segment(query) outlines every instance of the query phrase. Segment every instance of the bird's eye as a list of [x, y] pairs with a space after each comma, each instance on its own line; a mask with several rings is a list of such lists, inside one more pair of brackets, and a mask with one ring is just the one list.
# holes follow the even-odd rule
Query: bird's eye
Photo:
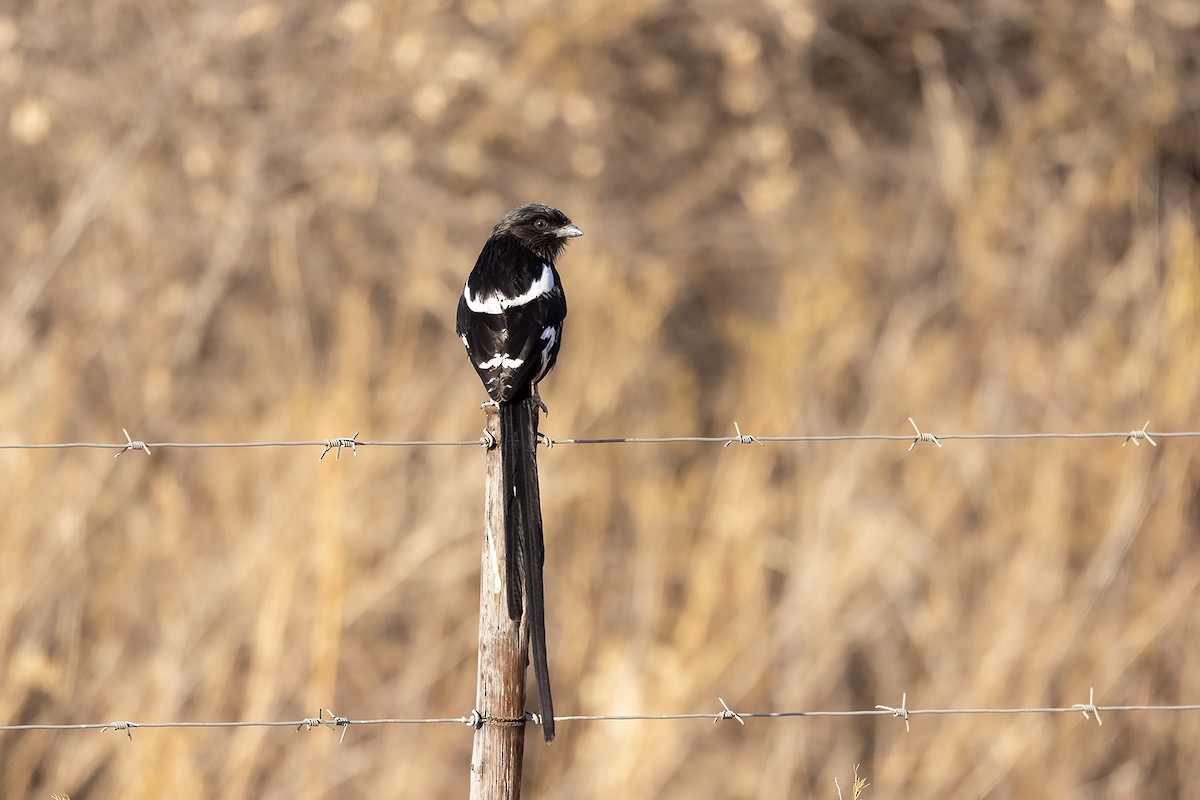
[[545, 230], [548, 224], [544, 218], [540, 218], [535, 221], [534, 225], [536, 229], [541, 230]]

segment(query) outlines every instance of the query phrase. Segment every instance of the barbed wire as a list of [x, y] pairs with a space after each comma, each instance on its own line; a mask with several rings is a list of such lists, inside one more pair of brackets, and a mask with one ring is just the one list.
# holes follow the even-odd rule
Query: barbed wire
[[[909, 451], [921, 443], [942, 447], [943, 442], [956, 440], [993, 441], [1026, 440], [1078, 440], [1123, 439], [1122, 445], [1147, 443], [1158, 447], [1157, 439], [1200, 438], [1200, 431], [1148, 431], [1148, 422], [1142, 428], [1125, 431], [990, 433], [934, 433], [921, 430], [911, 418], [907, 418], [914, 430], [914, 434], [836, 434], [752, 435], [742, 433], [738, 423], [734, 422], [735, 435], [714, 437], [696, 436], [573, 438], [556, 439], [539, 432], [539, 442], [548, 449], [564, 445], [649, 444], [692, 443], [729, 445], [738, 444], [866, 442], [909, 442]], [[166, 441], [150, 442], [134, 439], [123, 429], [126, 439], [125, 443], [87, 442], [24, 443], [0, 443], [0, 450], [103, 449], [116, 451], [114, 458], [135, 450], [150, 455], [154, 449], [208, 449], [298, 447], [322, 448], [320, 460], [333, 450], [337, 460], [345, 448], [355, 457], [359, 447], [412, 447], [495, 446], [496, 439], [488, 432], [476, 440], [360, 440], [358, 431], [353, 436], [306, 440], [199, 442]]]
[[[949, 708], [907, 708], [907, 692], [898, 707], [880, 704], [871, 709], [851, 710], [822, 710], [739, 712], [731, 708], [722, 697], [717, 698], [722, 709], [712, 712], [656, 714], [556, 715], [555, 722], [606, 722], [710, 720], [713, 724], [733, 720], [744, 726], [749, 719], [771, 720], [807, 717], [861, 717], [878, 716], [902, 719], [908, 732], [913, 717], [925, 715], [1038, 715], [1082, 713], [1085, 720], [1093, 720], [1103, 726], [1102, 714], [1133, 712], [1177, 712], [1200, 711], [1200, 704], [1174, 705], [1096, 705], [1094, 689], [1090, 689], [1088, 702], [1064, 707]], [[515, 721], [541, 725], [542, 717], [531, 710], [520, 720], [492, 717], [475, 710], [463, 717], [354, 719], [334, 714], [330, 709], [321, 709], [317, 716], [295, 720], [236, 721], [185, 721], [151, 722], [115, 721], [103, 723], [57, 724], [40, 723], [0, 725], [0, 732], [93, 730], [125, 732], [131, 740], [133, 729], [250, 728], [293, 728], [298, 731], [320, 728], [340, 729], [343, 740], [350, 726], [458, 724], [477, 729], [489, 724], [511, 727]]]
[[[831, 434], [758, 436], [743, 433], [735, 420], [733, 436], [717, 437], [687, 436], [584, 438], [553, 439], [543, 433], [538, 438], [547, 449], [560, 445], [693, 443], [729, 445], [738, 444], [854, 442], [858, 441], [909, 442], [909, 452], [921, 443], [943, 448], [943, 442], [955, 440], [1046, 440], [1123, 439], [1122, 445], [1146, 443], [1158, 447], [1156, 439], [1200, 438], [1200, 431], [1148, 431], [1149, 420], [1141, 428], [1128, 431], [999, 433], [960, 433], [938, 434], [921, 430], [910, 416], [911, 434]], [[956, 708], [908, 709], [906, 692], [899, 706], [877, 705], [874, 709], [737, 712], [720, 697], [721, 710], [713, 713], [575, 715], [555, 716], [556, 721], [567, 722], [712, 720], [713, 724], [731, 719], [744, 726], [747, 719], [779, 719], [797, 717], [844, 717], [889, 716], [902, 719], [908, 731], [913, 717], [923, 715], [1003, 715], [1080, 713], [1102, 725], [1101, 713], [1200, 711], [1200, 704], [1178, 705], [1095, 705], [1093, 690], [1087, 702], [1065, 707]], [[0, 725], [0, 732], [93, 730], [125, 732], [131, 741], [133, 729], [248, 728], [294, 728], [299, 731], [325, 727], [340, 731], [343, 741], [350, 725], [406, 725], [461, 724], [477, 729], [491, 723], [512, 727], [513, 723], [528, 722], [541, 725], [541, 716], [531, 711], [519, 720], [490, 717], [476, 710], [464, 717], [351, 719], [322, 708], [317, 716], [297, 720], [136, 722], [127, 720], [98, 723], [37, 723]], [[497, 440], [487, 431], [477, 440], [428, 440], [382, 441], [359, 440], [359, 431], [354, 436], [292, 441], [181, 442], [148, 442], [134, 439], [124, 428], [125, 443], [81, 442], [37, 443], [0, 443], [0, 450], [34, 450], [79, 448], [116, 450], [114, 458], [135, 450], [150, 455], [155, 448], [208, 449], [285, 447], [321, 447], [320, 460], [333, 451], [337, 460], [347, 447], [356, 458], [358, 447], [475, 446], [494, 447]]]

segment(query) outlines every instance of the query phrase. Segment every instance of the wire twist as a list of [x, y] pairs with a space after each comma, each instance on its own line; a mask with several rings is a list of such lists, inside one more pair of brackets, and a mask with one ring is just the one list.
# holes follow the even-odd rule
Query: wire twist
[[716, 715], [713, 720], [714, 725], [722, 721], [732, 719], [737, 721], [741, 726], [745, 727], [745, 722], [741, 715], [736, 712], [732, 711], [723, 698], [717, 697], [723, 708], [723, 710]]
[[735, 433], [736, 435], [728, 440], [724, 445], [725, 448], [733, 444], [747, 444], [756, 443], [762, 446], [766, 446], [759, 438], [751, 435], [743, 435], [740, 430], [738, 423], [734, 420]]
[[114, 456], [115, 459], [127, 452], [138, 450], [143, 451], [148, 455], [152, 454], [146, 442], [139, 440], [133, 440], [126, 429], [122, 429], [127, 441], [125, 447], [118, 451]]
[[128, 721], [114, 721], [107, 724], [102, 728], [102, 732], [110, 730], [126, 732], [128, 739], [132, 741], [131, 729], [140, 726], [136, 723]]
[[[296, 727], [297, 732], [304, 730], [310, 731], [319, 727], [328, 727], [335, 730], [341, 728], [342, 732], [339, 738], [339, 743], [343, 742], [351, 722], [348, 718], [335, 715], [330, 709], [319, 709], [318, 717], [304, 718]], [[326, 713], [329, 717], [325, 718]]]
[[904, 721], [906, 733], [910, 731], [910, 713], [906, 706], [907, 700], [906, 691], [902, 695], [902, 702], [899, 708], [883, 705], [876, 705], [875, 708], [891, 713], [895, 717], [902, 717]]
[[350, 448], [354, 457], [356, 457], [356, 447], [359, 443], [357, 440], [360, 432], [356, 432], [352, 437], [342, 437], [325, 440], [325, 448], [318, 460], [323, 460], [326, 454], [332, 450], [336, 450], [335, 455], [335, 460], [340, 460], [340, 455], [343, 448], [348, 447]]
[[931, 433], [921, 431], [916, 424], [911, 416], [908, 420], [916, 432], [916, 436], [912, 441], [908, 449], [910, 453], [918, 443], [933, 443], [940, 449], [942, 445], [937, 436]]
[[1136, 446], [1140, 446], [1140, 440], [1146, 440], [1153, 446], [1157, 447], [1157, 444], [1147, 431], [1149, 420], [1147, 420], [1142, 429], [1135, 429], [1130, 432], [1121, 447], [1124, 447], [1131, 442]]
[[1085, 704], [1074, 704], [1071, 709], [1081, 711], [1085, 720], [1089, 719], [1089, 713], [1095, 716], [1096, 721], [1099, 727], [1103, 725], [1098, 708], [1094, 702], [1094, 687], [1089, 687], [1089, 701]]

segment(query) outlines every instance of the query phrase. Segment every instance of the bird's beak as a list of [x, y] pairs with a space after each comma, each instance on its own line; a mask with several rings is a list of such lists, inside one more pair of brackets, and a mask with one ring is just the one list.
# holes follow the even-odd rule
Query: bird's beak
[[568, 224], [557, 229], [554, 231], [556, 238], [571, 238], [578, 237], [583, 235], [583, 231], [573, 224]]

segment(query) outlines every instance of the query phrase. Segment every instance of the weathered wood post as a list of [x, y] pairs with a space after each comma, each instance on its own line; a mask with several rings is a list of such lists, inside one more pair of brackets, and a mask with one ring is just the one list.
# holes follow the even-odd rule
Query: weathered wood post
[[[525, 677], [528, 660], [528, 628], [524, 614], [519, 624], [509, 619], [506, 596], [503, 482], [500, 447], [494, 446], [487, 450], [485, 460], [485, 502], [481, 573], [477, 692], [475, 706], [482, 720], [475, 733], [471, 765], [471, 799], [476, 800], [515, 800], [520, 797], [525, 735]], [[487, 407], [487, 431], [498, 442], [500, 434], [499, 415], [495, 407]]]

